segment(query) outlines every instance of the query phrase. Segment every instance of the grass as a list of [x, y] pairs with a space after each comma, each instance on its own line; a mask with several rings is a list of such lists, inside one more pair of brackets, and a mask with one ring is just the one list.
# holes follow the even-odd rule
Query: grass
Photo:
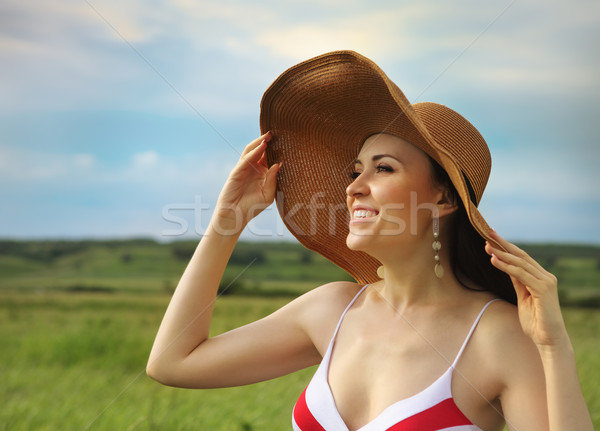
[[[289, 430], [293, 405], [315, 370], [309, 369], [271, 381], [245, 387], [202, 391], [166, 388], [145, 376], [145, 365], [151, 345], [172, 292], [196, 244], [192, 242], [160, 244], [148, 240], [60, 242], [17, 242], [0, 240], [0, 337], [3, 341], [0, 357], [0, 430], [208, 430], [212, 431]], [[254, 244], [239, 243], [224, 278], [231, 281], [244, 270], [242, 275], [217, 302], [213, 320], [213, 333], [219, 333], [257, 319], [280, 307], [292, 298], [324, 282], [347, 278], [345, 273], [317, 255], [295, 244], [283, 243]], [[600, 345], [600, 247], [552, 246], [525, 247], [559, 278], [565, 318], [575, 348], [582, 388], [596, 427], [600, 429]]]
[[[177, 389], [164, 387], [146, 377], [144, 370], [150, 346], [169, 298], [165, 295], [100, 294], [34, 293], [0, 292], [0, 336], [4, 342], [0, 355], [0, 429], [18, 431], [67, 429], [72, 430], [242, 430], [289, 430], [292, 406], [315, 370], [309, 369], [271, 381], [245, 387], [200, 391]], [[576, 351], [582, 387], [596, 427], [600, 427], [600, 351], [597, 338], [600, 328], [600, 310], [566, 308], [564, 314]], [[218, 299], [213, 320], [213, 331], [217, 333], [259, 318], [282, 306], [288, 299], [229, 296]]]
[[[163, 387], [145, 376], [145, 365], [151, 344], [168, 300], [166, 295], [148, 295], [140, 297], [124, 294], [85, 294], [77, 295], [54, 292], [42, 294], [25, 294], [5, 293], [0, 296], [0, 335], [5, 344], [0, 354], [0, 401], [0, 430], [131, 430], [135, 429], [152, 430], [252, 430], [289, 428], [292, 405], [310, 377], [312, 370], [307, 370], [273, 381], [245, 387], [204, 391], [193, 391]], [[284, 304], [285, 300], [273, 299], [228, 297], [220, 299], [214, 313], [214, 332], [220, 332], [263, 316]]]

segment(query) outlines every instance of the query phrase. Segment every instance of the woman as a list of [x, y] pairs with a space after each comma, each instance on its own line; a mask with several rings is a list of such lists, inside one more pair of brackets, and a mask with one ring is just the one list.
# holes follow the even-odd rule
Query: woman
[[[321, 365], [294, 408], [292, 423], [296, 430], [500, 430], [507, 423], [509, 430], [593, 430], [578, 382], [573, 352], [558, 306], [556, 279], [530, 257], [489, 228], [477, 208], [491, 168], [488, 147], [475, 128], [460, 115], [441, 105], [426, 103], [411, 105], [401, 92], [373, 62], [353, 52], [343, 50], [311, 59], [284, 72], [265, 93], [261, 106], [261, 129], [271, 130], [247, 146], [221, 192], [213, 218], [180, 281], [160, 327], [149, 360], [147, 374], [164, 384], [191, 388], [234, 386], [266, 380], [317, 364]], [[336, 282], [314, 289], [264, 319], [209, 339], [211, 313], [221, 276], [243, 227], [278, 195], [277, 204], [287, 226], [300, 241], [348, 271], [360, 283]]]

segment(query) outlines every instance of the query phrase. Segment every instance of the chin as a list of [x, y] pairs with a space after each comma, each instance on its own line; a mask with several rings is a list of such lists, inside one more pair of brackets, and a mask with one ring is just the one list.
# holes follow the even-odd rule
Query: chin
[[349, 249], [355, 251], [360, 251], [367, 252], [374, 244], [375, 237], [372, 235], [357, 235], [350, 232], [346, 239], [346, 244]]

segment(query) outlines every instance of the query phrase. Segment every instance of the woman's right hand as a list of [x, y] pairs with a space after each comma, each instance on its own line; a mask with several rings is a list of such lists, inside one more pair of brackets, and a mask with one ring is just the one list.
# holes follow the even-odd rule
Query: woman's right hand
[[273, 202], [275, 196], [277, 171], [281, 168], [281, 163], [275, 164], [268, 168], [265, 151], [267, 144], [272, 137], [272, 132], [267, 133], [251, 142], [244, 150], [238, 162], [230, 174], [220, 194], [212, 223], [213, 227], [218, 233], [226, 235], [239, 234], [250, 220], [266, 208]]

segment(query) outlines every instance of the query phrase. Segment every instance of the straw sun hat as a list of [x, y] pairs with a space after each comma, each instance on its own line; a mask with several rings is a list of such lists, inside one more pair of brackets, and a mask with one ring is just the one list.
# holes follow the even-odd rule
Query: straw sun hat
[[448, 174], [463, 203], [470, 222], [483, 238], [493, 241], [489, 236], [490, 229], [477, 208], [489, 176], [491, 165], [490, 153], [484, 139], [473, 125], [456, 112], [442, 105], [424, 102], [411, 105], [403, 93], [374, 62], [353, 51], [336, 51], [313, 58], [290, 68], [277, 78], [266, 91], [261, 102], [260, 125], [262, 133], [273, 131], [273, 138], [267, 147], [268, 164], [284, 162], [278, 176], [276, 201], [279, 212], [289, 230], [304, 246], [319, 253], [348, 272], [359, 282], [366, 283], [379, 280], [376, 271], [380, 263], [365, 253], [351, 250], [345, 245], [348, 232], [349, 213], [346, 207], [346, 188], [351, 181], [350, 175], [354, 168], [353, 162], [366, 138], [376, 133], [385, 133], [400, 137], [418, 147], [440, 164]]

